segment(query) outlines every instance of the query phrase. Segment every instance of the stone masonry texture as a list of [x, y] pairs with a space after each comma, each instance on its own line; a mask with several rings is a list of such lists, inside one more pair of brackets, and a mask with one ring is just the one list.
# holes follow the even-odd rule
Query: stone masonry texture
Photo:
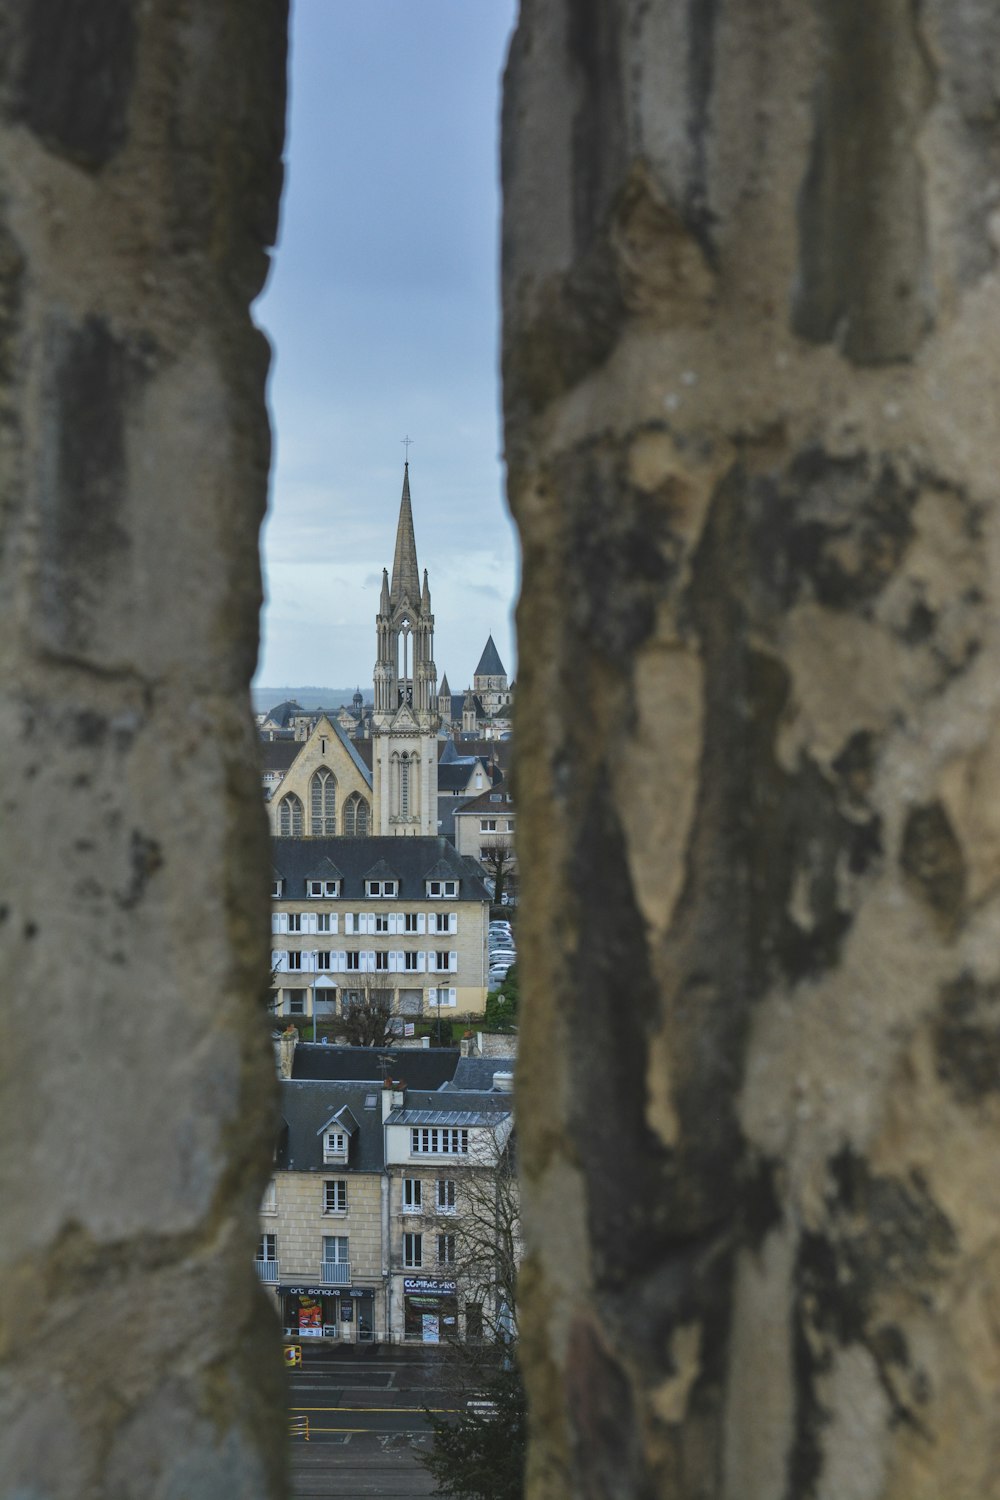
[[527, 1249], [521, 1315], [531, 1407], [529, 1500], [979, 1500], [1000, 1495], [1000, 1201], [994, 1173], [1000, 1112], [1000, 619], [997, 413], [1000, 409], [1000, 11], [981, 0], [773, 0], [524, 0], [507, 70], [503, 122], [503, 374], [509, 494], [524, 546], [517, 709], [521, 975], [527, 996], [517, 1084]]
[[268, 974], [267, 840], [248, 704], [260, 599], [257, 536], [266, 496], [270, 441], [263, 397], [269, 350], [247, 311], [265, 277], [281, 182], [286, 8], [283, 0], [140, 4], [137, 0], [10, 0], [0, 19], [0, 925], [4, 980], [0, 1066], [4, 1152], [0, 1196], [0, 1495], [56, 1500], [72, 1496], [185, 1500], [282, 1494], [283, 1421], [280, 1344], [251, 1263], [273, 1135], [273, 1070], [262, 1009]]

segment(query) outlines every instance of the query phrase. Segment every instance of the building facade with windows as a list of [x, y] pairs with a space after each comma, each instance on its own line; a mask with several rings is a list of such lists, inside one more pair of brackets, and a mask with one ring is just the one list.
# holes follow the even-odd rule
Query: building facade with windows
[[501, 1071], [492, 1076], [503, 1082], [486, 1092], [447, 1087], [434, 1091], [399, 1091], [389, 1087], [383, 1091], [386, 1172], [388, 1184], [389, 1262], [387, 1296], [390, 1335], [394, 1341], [434, 1343], [482, 1336], [484, 1323], [494, 1323], [494, 1309], [482, 1308], [482, 1267], [467, 1264], [470, 1212], [481, 1218], [483, 1205], [491, 1199], [482, 1187], [505, 1150], [513, 1127], [513, 1097], [508, 1091], [511, 1075]]
[[286, 1337], [297, 1339], [337, 1339], [350, 1342], [371, 1341], [387, 1326], [384, 1255], [386, 1202], [380, 1081], [334, 1083], [286, 1080], [280, 1084], [281, 1121], [273, 1176], [261, 1204], [257, 1275], [270, 1290]]
[[412, 1018], [448, 1013], [482, 1015], [486, 1003], [489, 896], [478, 865], [461, 857], [445, 838], [419, 837], [403, 840], [391, 837], [350, 839], [280, 838], [272, 840], [272, 963], [275, 1012], [284, 1016], [313, 1018], [335, 1030], [336, 1018], [373, 997], [387, 1000], [391, 1014]]
[[[280, 1124], [275, 1147], [273, 1175], [261, 1204], [256, 1273], [270, 1293], [286, 1339], [431, 1343], [483, 1335], [482, 1287], [462, 1263], [462, 1217], [473, 1203], [470, 1181], [483, 1178], [509, 1141], [513, 1126], [512, 1059], [466, 1059], [444, 1049], [407, 1050], [297, 1046], [291, 1043], [287, 1070], [331, 1076], [279, 1077]], [[405, 1074], [433, 1087], [408, 1088]], [[352, 1076], [341, 1080], [331, 1075], [342, 1070]]]

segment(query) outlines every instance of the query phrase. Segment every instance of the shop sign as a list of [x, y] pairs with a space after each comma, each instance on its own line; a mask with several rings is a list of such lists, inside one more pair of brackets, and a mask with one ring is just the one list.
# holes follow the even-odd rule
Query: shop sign
[[286, 1285], [282, 1284], [275, 1289], [281, 1294], [286, 1295], [304, 1296], [314, 1298], [333, 1295], [337, 1289], [327, 1286]]
[[429, 1278], [414, 1278], [410, 1277], [403, 1280], [403, 1288], [405, 1293], [421, 1293], [454, 1294], [457, 1289], [457, 1281], [440, 1281]]

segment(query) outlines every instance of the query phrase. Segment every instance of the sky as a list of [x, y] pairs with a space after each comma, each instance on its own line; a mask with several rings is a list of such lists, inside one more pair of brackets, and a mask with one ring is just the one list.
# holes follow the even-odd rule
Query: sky
[[456, 692], [468, 685], [490, 631], [511, 678], [516, 675], [511, 614], [517, 585], [517, 542], [503, 496], [498, 364], [499, 90], [517, 0], [293, 0], [286, 175], [279, 240], [269, 281], [254, 311], [275, 349], [268, 391], [275, 445], [270, 504], [261, 544], [266, 594], [256, 685], [371, 686], [375, 652], [375, 620], [383, 565], [391, 569], [407, 435], [418, 562], [429, 574], [438, 672]]

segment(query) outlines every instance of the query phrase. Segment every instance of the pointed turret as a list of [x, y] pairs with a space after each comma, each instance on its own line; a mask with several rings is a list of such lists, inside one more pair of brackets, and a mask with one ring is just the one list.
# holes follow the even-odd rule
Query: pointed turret
[[429, 614], [431, 607], [431, 603], [427, 569], [425, 568], [423, 574], [423, 582], [421, 598], [421, 607], [424, 614]]
[[383, 576], [380, 599], [379, 610], [380, 614], [385, 615], [389, 613], [391, 607], [388, 574], [387, 568], [383, 568]]
[[475, 678], [488, 676], [505, 677], [506, 673], [496, 647], [491, 632], [473, 677]]
[[392, 573], [390, 596], [393, 605], [398, 604], [405, 595], [414, 606], [420, 598], [420, 578], [417, 560], [410, 496], [408, 472], [408, 462], [404, 466], [404, 475]]
[[448, 683], [447, 674], [445, 673], [441, 681], [439, 692], [439, 698], [449, 698], [451, 695], [451, 691]]

